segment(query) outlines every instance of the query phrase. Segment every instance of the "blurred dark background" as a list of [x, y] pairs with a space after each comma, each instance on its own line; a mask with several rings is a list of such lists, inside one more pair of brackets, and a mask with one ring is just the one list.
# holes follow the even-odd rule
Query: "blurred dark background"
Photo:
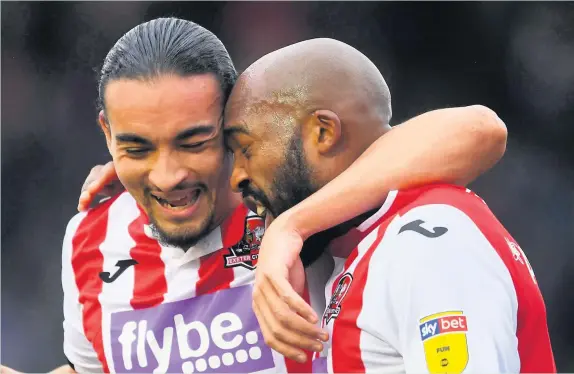
[[104, 140], [96, 125], [96, 69], [118, 37], [139, 23], [161, 16], [176, 16], [195, 21], [217, 34], [228, 48], [239, 70], [272, 50], [310, 37], [333, 37], [357, 47], [379, 66], [392, 90], [395, 124], [429, 109], [479, 103], [494, 109], [509, 127], [509, 145], [503, 161], [470, 186], [482, 196], [521, 245], [534, 268], [547, 305], [549, 325], [559, 372], [574, 372], [574, 100], [574, 3], [500, 2], [375, 2], [257, 3], [237, 2], [186, 3], [164, 2], [2, 2], [1, 7], [2, 126], [1, 163], [2, 172], [1, 339], [2, 363], [20, 370], [45, 372], [63, 363], [60, 270], [61, 243], [67, 221], [74, 215], [80, 188], [92, 166], [109, 160]]

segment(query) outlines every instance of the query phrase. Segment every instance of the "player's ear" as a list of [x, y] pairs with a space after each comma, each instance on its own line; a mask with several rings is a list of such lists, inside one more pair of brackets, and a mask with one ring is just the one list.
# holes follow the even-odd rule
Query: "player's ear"
[[317, 110], [312, 114], [307, 123], [307, 136], [311, 136], [311, 141], [319, 153], [324, 154], [328, 153], [333, 150], [333, 149], [341, 139], [341, 123], [337, 114], [329, 110]]
[[111, 154], [111, 139], [112, 139], [111, 135], [111, 131], [105, 115], [103, 110], [102, 109], [99, 113], [98, 122], [106, 138], [106, 141], [108, 149]]

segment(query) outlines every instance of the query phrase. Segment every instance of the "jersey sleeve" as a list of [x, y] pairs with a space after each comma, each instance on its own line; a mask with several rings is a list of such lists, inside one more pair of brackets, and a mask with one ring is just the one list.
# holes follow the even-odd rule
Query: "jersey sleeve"
[[517, 335], [517, 296], [510, 273], [500, 256], [472, 220], [463, 212], [449, 205], [436, 204], [417, 207], [392, 222], [388, 230], [390, 251], [385, 262], [387, 268], [379, 270], [388, 272], [388, 318], [395, 321], [395, 331], [390, 331], [395, 347], [403, 356], [406, 373], [429, 372], [433, 373], [492, 372], [518, 373], [520, 369]]
[[63, 243], [62, 258], [62, 286], [64, 295], [63, 302], [64, 323], [63, 321], [64, 339], [63, 347], [64, 353], [68, 360], [74, 367], [75, 371], [79, 373], [94, 373], [103, 372], [102, 366], [93, 347], [84, 334], [82, 318], [82, 307], [79, 301], [79, 293], [76, 285], [72, 263], [72, 241], [76, 230], [85, 214], [77, 214], [69, 223], [67, 227]]

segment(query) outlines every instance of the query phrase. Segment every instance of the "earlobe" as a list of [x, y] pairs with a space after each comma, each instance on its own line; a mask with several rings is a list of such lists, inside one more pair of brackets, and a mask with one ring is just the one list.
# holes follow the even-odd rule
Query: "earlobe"
[[317, 128], [316, 136], [317, 146], [320, 153], [328, 153], [334, 148], [341, 138], [341, 123], [337, 114], [329, 110], [318, 110], [314, 112], [314, 116]]
[[99, 113], [98, 121], [101, 128], [106, 138], [107, 147], [111, 155], [111, 133], [109, 125], [107, 121], [104, 113], [102, 109]]

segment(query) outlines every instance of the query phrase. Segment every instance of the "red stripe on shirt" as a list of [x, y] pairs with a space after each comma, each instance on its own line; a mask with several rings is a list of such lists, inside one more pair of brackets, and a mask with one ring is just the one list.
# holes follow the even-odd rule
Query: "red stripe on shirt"
[[[307, 361], [302, 364], [290, 359], [286, 358], [285, 359], [286, 368], [288, 373], [312, 373], [312, 369], [313, 351], [305, 351], [307, 357]], [[306, 303], [310, 305], [310, 295], [308, 285], [306, 279], [304, 289], [303, 298]]]
[[140, 209], [140, 215], [128, 226], [128, 231], [135, 243], [134, 247], [130, 249], [130, 257], [138, 263], [134, 267], [134, 285], [133, 294], [130, 304], [135, 309], [139, 309], [156, 306], [160, 304], [164, 301], [164, 296], [167, 291], [167, 282], [165, 274], [165, 264], [161, 258], [161, 247], [155, 239], [150, 238], [145, 234], [144, 227], [149, 221], [144, 211]]
[[82, 322], [85, 336], [92, 345], [103, 368], [104, 372], [109, 372], [109, 370], [104, 351], [104, 345], [102, 335], [102, 309], [98, 298], [103, 289], [103, 283], [99, 276], [103, 269], [104, 257], [99, 247], [104, 242], [107, 232], [109, 206], [117, 199], [118, 195], [94, 209], [89, 211], [78, 227], [72, 241], [72, 266], [77, 287], [79, 291], [79, 302], [82, 306]]
[[[334, 322], [333, 331], [332, 363], [334, 372], [365, 372], [365, 367], [361, 358], [360, 338], [361, 334], [361, 330], [357, 325], [357, 320], [363, 305], [363, 292], [355, 292], [350, 294], [341, 302], [341, 313]], [[372, 255], [382, 239], [388, 223], [380, 227], [375, 240], [357, 264], [353, 272], [353, 283], [352, 287], [355, 289], [364, 289], [367, 279], [368, 265]], [[344, 272], [339, 276], [334, 284], [333, 293], [340, 279], [348, 270], [350, 264], [354, 261], [358, 253], [356, 249], [346, 263]], [[346, 332], [340, 336], [336, 333], [340, 327]], [[346, 328], [349, 324], [353, 324], [351, 328]]]
[[221, 225], [221, 230], [223, 249], [217, 251], [205, 256], [200, 259], [200, 266], [198, 271], [199, 279], [196, 285], [196, 295], [199, 296], [205, 294], [212, 293], [229, 287], [234, 278], [234, 269], [225, 267], [225, 260], [224, 256], [229, 252], [228, 248], [237, 243], [242, 239], [245, 227], [245, 220], [249, 210], [242, 203], [234, 211]]
[[249, 213], [248, 209], [244, 204], [240, 204], [227, 219], [223, 222], [221, 226], [222, 234], [222, 239], [223, 247], [226, 248], [230, 247], [236, 244], [243, 238], [245, 227], [245, 222], [246, 218]]
[[[357, 325], [357, 320], [363, 305], [363, 292], [356, 292], [343, 299], [341, 303], [341, 314], [333, 321], [332, 336], [332, 363], [334, 372], [365, 372], [365, 367], [362, 360], [360, 344], [361, 329]], [[358, 244], [375, 229], [379, 227], [376, 239], [361, 258], [353, 271], [353, 289], [364, 289], [367, 281], [369, 261], [382, 239], [390, 221], [382, 222], [397, 213], [404, 205], [417, 198], [419, 194], [412, 192], [398, 192], [391, 206], [379, 219], [362, 232], [354, 230], [341, 239], [340, 244], [355, 245], [354, 249], [346, 260], [344, 269], [332, 285], [331, 294], [334, 294], [340, 280], [357, 258], [359, 254]], [[339, 328], [345, 332], [340, 336], [336, 335]]]

